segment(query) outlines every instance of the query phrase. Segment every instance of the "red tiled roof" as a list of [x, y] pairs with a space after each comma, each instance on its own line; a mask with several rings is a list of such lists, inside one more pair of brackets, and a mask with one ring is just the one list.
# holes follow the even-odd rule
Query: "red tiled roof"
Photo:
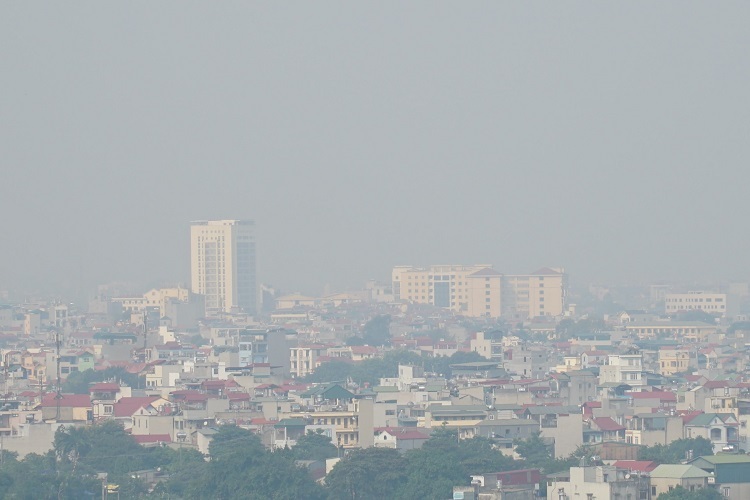
[[555, 270], [548, 267], [545, 267], [540, 269], [530, 274], [533, 275], [558, 275], [563, 274]]
[[486, 380], [478, 382], [479, 385], [497, 386], [501, 386], [509, 383], [511, 379], [489, 379], [491, 380]]
[[120, 392], [120, 385], [116, 383], [97, 383], [89, 386], [89, 392]]
[[491, 268], [487, 267], [470, 274], [469, 276], [501, 276], [503, 275], [499, 272]]
[[520, 470], [515, 470], [500, 472], [496, 474], [496, 479], [502, 481], [503, 486], [517, 486], [529, 484], [537, 484], [541, 482], [541, 475], [539, 469], [522, 469]]
[[641, 392], [626, 392], [625, 394], [629, 397], [635, 399], [658, 399], [665, 402], [676, 402], [677, 398], [675, 392], [663, 391], [643, 391]]
[[404, 440], [425, 439], [429, 439], [428, 435], [418, 431], [413, 428], [405, 427], [381, 427], [375, 429], [376, 434], [380, 433], [385, 432], [393, 436], [398, 440], [400, 439]]
[[[81, 394], [63, 394], [59, 401], [60, 407], [90, 408], [91, 404], [90, 396], [87, 394], [79, 395]], [[43, 407], [56, 407], [57, 405], [56, 393], [49, 393], [44, 395], [41, 405]]]
[[265, 384], [261, 384], [255, 387], [256, 390], [263, 390], [271, 388], [275, 388], [279, 386], [276, 385], [271, 383], [267, 383]]
[[268, 420], [263, 417], [258, 417], [256, 418], [252, 418], [250, 422], [253, 425], [266, 425], [278, 423], [276, 421]]
[[187, 402], [197, 402], [206, 401], [211, 398], [206, 394], [195, 393], [185, 394], [184, 399]]
[[692, 411], [694, 412], [689, 412], [679, 415], [682, 419], [684, 424], [688, 424], [689, 423], [696, 417], [704, 413], [703, 411]]
[[149, 405], [160, 398], [156, 396], [150, 396], [146, 397], [126, 397], [122, 398], [113, 405], [114, 415], [116, 417], [129, 417], [133, 415], [142, 407]]
[[650, 472], [658, 466], [657, 462], [649, 461], [625, 460], [617, 460], [613, 465], [618, 468], [622, 469], [626, 469], [631, 471]]
[[376, 354], [378, 353], [378, 349], [376, 347], [368, 346], [351, 346], [351, 349], [352, 353], [357, 354]]
[[601, 417], [599, 418], [593, 418], [592, 421], [600, 430], [605, 431], [620, 431], [626, 428], [613, 420], [609, 417]]
[[519, 379], [521, 380], [517, 380], [511, 381], [511, 385], [527, 385], [535, 383], [542, 382], [542, 380], [538, 379]]
[[713, 381], [708, 381], [703, 384], [703, 387], [709, 389], [724, 388], [729, 387], [729, 382], [725, 380], [711, 380]]
[[148, 365], [144, 363], [134, 363], [132, 364], [128, 364], [125, 368], [125, 369], [128, 373], [135, 374], [142, 372]]
[[214, 388], [221, 388], [225, 387], [226, 383], [224, 380], [204, 380], [202, 384], [204, 387], [209, 388], [207, 387]]

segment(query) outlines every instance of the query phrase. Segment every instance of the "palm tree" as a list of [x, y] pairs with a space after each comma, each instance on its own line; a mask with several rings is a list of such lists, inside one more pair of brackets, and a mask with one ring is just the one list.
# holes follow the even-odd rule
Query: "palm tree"
[[54, 448], [56, 453], [59, 458], [66, 458], [74, 463], [78, 458], [85, 455], [91, 448], [90, 438], [88, 430], [83, 427], [71, 427], [67, 429], [62, 425], [56, 433], [54, 441]]

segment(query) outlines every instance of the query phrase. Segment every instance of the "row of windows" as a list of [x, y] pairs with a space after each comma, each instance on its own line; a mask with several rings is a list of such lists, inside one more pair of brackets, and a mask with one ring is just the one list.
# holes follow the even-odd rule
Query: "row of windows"
[[[720, 297], [715, 298], [711, 298], [705, 297], [707, 298], [684, 298], [684, 302], [695, 303], [711, 302], [713, 301], [718, 302], [722, 302], [725, 300]], [[683, 302], [683, 300], [683, 298], [667, 298], [665, 302]]]

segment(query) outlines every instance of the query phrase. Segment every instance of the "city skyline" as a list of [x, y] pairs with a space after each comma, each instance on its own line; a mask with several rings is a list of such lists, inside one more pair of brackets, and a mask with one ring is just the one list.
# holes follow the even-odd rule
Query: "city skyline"
[[6, 214], [4, 245], [0, 246], [0, 289], [90, 289], [97, 284], [124, 279], [143, 284], [187, 281], [190, 268], [185, 233], [188, 220], [249, 219], [257, 220], [259, 280], [287, 290], [345, 289], [371, 278], [385, 279], [393, 265], [489, 261], [506, 273], [527, 273], [543, 265], [566, 267], [575, 283], [750, 280], [744, 256], [750, 253], [750, 239], [736, 222], [745, 209], [748, 108], [745, 92], [750, 85], [750, 67], [746, 62], [748, 4], [718, 9], [711, 5], [642, 4], [648, 15], [632, 5], [512, 5], [392, 7], [349, 4], [338, 9], [301, 5], [291, 11], [284, 5], [192, 6], [166, 2], [144, 8], [102, 4], [84, 15], [60, 5], [17, 4], [0, 18], [0, 44], [12, 48], [2, 62], [4, 91], [0, 93], [3, 181], [0, 185], [0, 212]]

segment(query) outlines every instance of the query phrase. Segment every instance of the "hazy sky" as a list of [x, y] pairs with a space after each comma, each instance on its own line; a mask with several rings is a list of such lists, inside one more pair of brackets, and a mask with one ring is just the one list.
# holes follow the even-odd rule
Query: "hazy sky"
[[529, 272], [543, 266], [566, 266], [574, 282], [629, 282], [655, 280], [750, 279], [748, 215], [750, 132], [750, 3], [746, 2], [427, 2], [4, 2], [0, 10], [0, 205], [3, 227], [0, 248], [0, 289], [75, 288], [119, 279], [149, 285], [189, 280], [189, 220], [250, 217], [257, 222], [260, 279], [283, 289], [319, 293], [326, 283], [337, 289], [357, 287], [368, 278], [389, 279], [392, 265], [485, 262], [509, 273]]

